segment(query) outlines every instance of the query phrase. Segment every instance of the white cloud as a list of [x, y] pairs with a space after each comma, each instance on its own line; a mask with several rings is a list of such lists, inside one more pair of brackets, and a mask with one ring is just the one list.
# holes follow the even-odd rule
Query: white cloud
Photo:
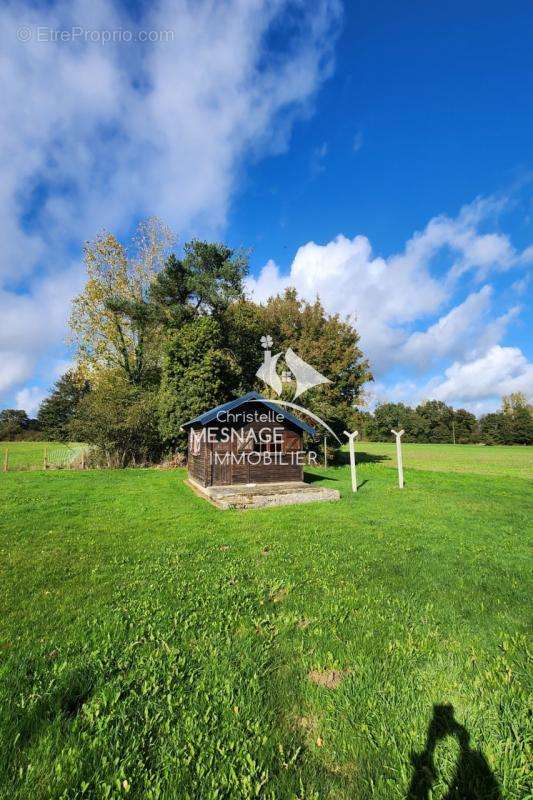
[[0, 350], [0, 391], [6, 391], [16, 384], [26, 379], [31, 373], [33, 365], [30, 359], [25, 354], [16, 351]]
[[530, 281], [530, 277], [531, 276], [527, 275], [522, 278], [516, 281], [511, 285], [511, 289], [518, 295], [523, 295], [527, 290]]
[[45, 398], [47, 393], [40, 387], [33, 386], [31, 387], [26, 387], [17, 392], [16, 397], [16, 408], [19, 409], [25, 410], [29, 417], [35, 417], [41, 403]]
[[[52, 277], [47, 277], [34, 282], [29, 291], [22, 293], [0, 289], [0, 391], [5, 395], [14, 387], [29, 379], [34, 373], [39, 362], [46, 354], [63, 345], [67, 321], [70, 311], [70, 303], [73, 296], [81, 287], [83, 278], [80, 265], [74, 265], [69, 269]], [[52, 383], [56, 376], [52, 371], [45, 383]]]
[[[348, 315], [356, 314], [363, 345], [377, 374], [381, 375], [395, 362], [410, 359], [422, 369], [436, 358], [467, 356], [476, 347], [486, 347], [498, 342], [510, 317], [508, 313], [491, 323], [485, 318], [490, 305], [491, 289], [486, 286], [449, 311], [427, 330], [409, 334], [409, 324], [434, 314], [453, 297], [458, 274], [468, 270], [506, 269], [512, 260], [515, 264], [523, 255], [517, 254], [508, 238], [502, 234], [480, 234], [476, 227], [494, 208], [494, 204], [479, 200], [469, 206], [465, 206], [455, 220], [443, 215], [431, 220], [423, 231], [413, 235], [401, 253], [385, 258], [374, 255], [369, 240], [362, 235], [349, 239], [341, 235], [324, 245], [310, 242], [299, 248], [288, 273], [283, 274], [273, 261], [269, 261], [258, 276], [249, 280], [248, 288], [254, 299], [263, 300], [287, 286], [294, 286], [304, 298], [313, 299], [318, 294], [328, 310]], [[448, 258], [448, 271], [437, 277], [430, 268], [438, 256]]]
[[419, 331], [411, 334], [403, 346], [402, 351], [402, 358], [406, 359], [415, 365], [417, 369], [425, 369], [431, 363], [444, 357], [454, 356], [457, 350], [464, 353], [465, 341], [467, 346], [472, 343], [472, 338], [468, 335], [473, 332], [477, 333], [479, 324], [490, 306], [492, 290], [487, 284], [479, 292], [470, 294], [465, 301], [453, 308], [425, 331]]
[[[156, 213], [179, 231], [200, 225], [214, 230], [224, 224], [230, 196], [235, 187], [241, 159], [247, 153], [284, 148], [295, 114], [305, 113], [316, 89], [330, 70], [334, 26], [340, 12], [336, 0], [324, 0], [301, 7], [301, 14], [293, 20], [297, 30], [284, 53], [265, 52], [265, 38], [272, 25], [279, 24], [289, 0], [190, 4], [171, 0], [146, 7], [145, 15], [137, 24], [122, 11], [119, 19], [111, 2], [92, 2], [90, 15], [86, 4], [77, 0], [36, 7], [23, 1], [5, 6], [0, 13], [3, 36], [1, 84], [4, 123], [0, 129], [2, 183], [0, 198], [3, 243], [0, 274], [21, 275], [49, 253], [49, 248], [68, 239], [78, 245], [103, 225], [113, 229], [128, 228], [136, 217]], [[35, 41], [38, 26], [64, 30], [86, 25], [92, 29], [137, 28], [172, 31], [174, 40], [141, 45]], [[16, 32], [21, 25], [28, 25], [35, 35], [29, 43], [18, 42]], [[22, 217], [29, 208], [33, 214], [30, 227]]]
[[400, 402], [413, 406], [429, 399], [441, 400], [457, 408], [464, 407], [479, 415], [500, 408], [502, 397], [515, 392], [523, 392], [529, 400], [533, 400], [533, 365], [527, 359], [519, 348], [493, 345], [483, 355], [468, 361], [455, 361], [440, 375], [424, 382], [409, 380], [399, 381], [389, 384], [381, 380], [370, 386], [368, 397], [370, 408], [381, 402]]
[[369, 408], [373, 409], [377, 404], [387, 402], [403, 403], [409, 405], [414, 406], [420, 401], [419, 392], [420, 387], [416, 381], [410, 380], [397, 381], [391, 384], [379, 380], [367, 385], [365, 401]]
[[[0, 386], [4, 391], [28, 377], [45, 350], [63, 338], [67, 296], [68, 268], [73, 253], [80, 254], [83, 242], [104, 226], [124, 236], [142, 216], [157, 214], [183, 236], [199, 231], [205, 236], [221, 230], [244, 158], [286, 148], [294, 118], [309, 113], [315, 91], [330, 72], [340, 10], [338, 0], [321, 0], [300, 6], [297, 16], [289, 0], [212, 3], [205, 0], [193, 4], [168, 0], [143, 6], [142, 16], [135, 20], [108, 0], [90, 2], [60, 0], [46, 5], [18, 0], [0, 8], [2, 113], [0, 121], [0, 230], [2, 241], [0, 255]], [[174, 38], [146, 44], [37, 41], [38, 28], [69, 31], [78, 26], [91, 30], [170, 30]], [[284, 13], [291, 13], [291, 35], [282, 52], [267, 50], [268, 33], [282, 22]], [[34, 34], [30, 42], [18, 41], [17, 30], [26, 25]], [[13, 291], [23, 284], [28, 294]]]
[[[340, 235], [324, 246], [311, 242], [298, 249], [288, 275], [282, 275], [274, 263], [270, 261], [257, 278], [249, 279], [248, 289], [256, 299], [262, 300], [285, 286], [294, 286], [303, 297], [312, 300], [318, 294], [328, 310], [347, 315], [357, 314], [358, 327], [363, 335], [363, 342], [375, 368], [383, 370], [394, 360], [393, 347], [397, 345], [398, 337], [393, 328], [395, 324], [414, 320], [421, 314], [436, 310], [445, 297], [443, 289], [430, 275], [424, 264], [405, 254], [388, 260], [373, 256], [369, 240], [364, 236], [356, 236], [352, 240]], [[416, 283], [417, 293], [410, 291]]]
[[501, 340], [510, 322], [521, 310], [519, 306], [512, 307], [504, 314], [494, 319], [489, 319], [488, 315], [492, 308], [493, 288], [486, 284], [477, 292], [472, 293], [461, 303], [455, 306], [426, 330], [415, 332], [409, 336], [400, 351], [399, 359], [405, 363], [407, 361], [419, 371], [423, 370], [445, 358], [473, 358]]
[[435, 380], [428, 385], [426, 390], [434, 398], [446, 401], [457, 400], [466, 403], [484, 401], [492, 406], [504, 395], [514, 392], [523, 392], [529, 398], [533, 397], [533, 364], [529, 363], [519, 348], [495, 345], [483, 356], [467, 363], [454, 362], [445, 372], [444, 380]]
[[[302, 297], [313, 300], [318, 294], [328, 311], [355, 316], [364, 352], [369, 356], [378, 384], [371, 391], [372, 395], [407, 402], [418, 402], [425, 393], [440, 383], [428, 384], [423, 374], [452, 360], [458, 365], [480, 361], [500, 343], [510, 322], [520, 313], [520, 306], [513, 306], [494, 316], [494, 290], [488, 283], [453, 305], [459, 287], [463, 288], [469, 271], [476, 280], [491, 271], [498, 272], [523, 263], [532, 249], [517, 252], [506, 235], [482, 232], [479, 227], [501, 208], [501, 201], [479, 199], [463, 208], [455, 220], [443, 215], [433, 218], [423, 231], [414, 234], [407, 242], [402, 252], [386, 258], [373, 254], [369, 240], [364, 235], [349, 239], [341, 235], [324, 245], [310, 242], [299, 248], [288, 272], [284, 274], [271, 259], [257, 276], [249, 279], [248, 290], [255, 299], [263, 300], [293, 285]], [[417, 380], [404, 379], [385, 388], [384, 381], [392, 368], [422, 374]], [[437, 320], [428, 326], [426, 320], [447, 307]], [[450, 390], [449, 399], [466, 397]], [[485, 389], [480, 381], [478, 397], [483, 398]], [[502, 383], [499, 390], [496, 386], [492, 396], [501, 396]], [[474, 390], [467, 400], [474, 402]], [[438, 259], [440, 270], [433, 269]]]
[[519, 263], [524, 264], [531, 264], [533, 261], [533, 245], [531, 245], [522, 252], [519, 257]]

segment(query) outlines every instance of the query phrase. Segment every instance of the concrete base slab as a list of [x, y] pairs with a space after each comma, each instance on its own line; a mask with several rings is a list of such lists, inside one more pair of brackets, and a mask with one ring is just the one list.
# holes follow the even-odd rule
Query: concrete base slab
[[301, 482], [272, 483], [262, 484], [243, 484], [227, 486], [218, 486], [204, 487], [189, 477], [185, 482], [195, 493], [204, 498], [220, 509], [241, 509], [288, 505], [322, 501], [335, 501], [340, 499], [340, 494], [338, 490], [315, 486]]

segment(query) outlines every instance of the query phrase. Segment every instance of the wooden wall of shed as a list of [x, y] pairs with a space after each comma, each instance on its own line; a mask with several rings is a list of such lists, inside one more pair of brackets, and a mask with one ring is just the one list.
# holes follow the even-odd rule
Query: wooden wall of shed
[[199, 454], [193, 455], [189, 446], [188, 450], [187, 465], [190, 476], [203, 486], [210, 485], [210, 474], [209, 466], [208, 449], [206, 441], [202, 438], [200, 445]]
[[[298, 481], [303, 480], [303, 466], [298, 464], [295, 455], [293, 462], [290, 455], [302, 449], [302, 434], [297, 430], [291, 430], [283, 424], [276, 423], [271, 427], [283, 427], [283, 443], [279, 458], [281, 462], [277, 461], [275, 452], [270, 454], [273, 463], [264, 463], [268, 454], [261, 454], [261, 463], [249, 463], [242, 466], [237, 464], [233, 464], [232, 482], [255, 483]], [[250, 427], [258, 427], [254, 422]], [[262, 427], [270, 427], [268, 425], [262, 425]]]
[[[270, 453], [273, 463], [264, 463], [266, 459], [266, 454], [261, 454], [261, 459], [259, 463], [232, 464], [231, 483], [272, 483], [303, 480], [303, 467], [295, 463], [278, 463], [274, 453]], [[280, 455], [284, 462], [291, 459], [285, 455], [285, 451], [295, 452], [302, 449], [302, 438], [301, 431], [286, 420], [282, 422], [262, 422], [257, 420], [243, 426], [245, 435], [253, 428], [258, 434], [261, 429], [267, 429], [271, 430], [283, 428], [283, 440], [282, 451]], [[258, 457], [254, 456], [253, 461]]]
[[[189, 448], [188, 467], [191, 476], [202, 485], [219, 485], [257, 483], [271, 483], [303, 480], [303, 466], [289, 455], [303, 449], [303, 438], [301, 429], [286, 420], [282, 422], [253, 420], [244, 424], [221, 422], [212, 422], [208, 427], [212, 430], [217, 427], [233, 427], [239, 430], [244, 428], [245, 436], [252, 427], [258, 433], [260, 429], [283, 428], [283, 443], [280, 458], [284, 463], [279, 463], [273, 452], [269, 454], [273, 463], [265, 463], [268, 454], [253, 455], [253, 462], [257, 459], [259, 463], [249, 463], [247, 456], [242, 463], [236, 463], [230, 454], [234, 453], [238, 457], [240, 453], [237, 442], [215, 444], [202, 440], [199, 454], [193, 456]], [[228, 465], [215, 463], [215, 453], [217, 449], [222, 457], [227, 453], [229, 454]], [[238, 411], [250, 411], [245, 406]], [[251, 409], [257, 413], [257, 408]]]

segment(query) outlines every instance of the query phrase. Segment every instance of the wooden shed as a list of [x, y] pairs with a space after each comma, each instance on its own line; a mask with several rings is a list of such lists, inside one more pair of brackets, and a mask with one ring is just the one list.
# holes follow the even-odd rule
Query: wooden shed
[[303, 469], [305, 454], [303, 443], [304, 434], [315, 438], [316, 432], [312, 427], [287, 411], [281, 406], [264, 398], [256, 392], [251, 392], [246, 395], [214, 408], [189, 421], [182, 426], [188, 433], [188, 472], [191, 479], [204, 487], [270, 483], [301, 482], [303, 478]]

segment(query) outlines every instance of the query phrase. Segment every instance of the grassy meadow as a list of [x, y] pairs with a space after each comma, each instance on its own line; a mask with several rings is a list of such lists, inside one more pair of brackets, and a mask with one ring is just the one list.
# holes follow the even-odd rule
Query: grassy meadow
[[[499, 446], [402, 443], [402, 451], [405, 464], [412, 468], [426, 470], [500, 476], [512, 476], [533, 479], [533, 448], [528, 446]], [[394, 442], [364, 442], [357, 443], [356, 447], [360, 452], [360, 460], [378, 460], [386, 466], [396, 467], [396, 446]]]
[[[420, 461], [405, 447], [406, 489], [401, 493], [387, 461], [371, 457], [390, 453], [388, 445], [363, 444], [358, 476], [361, 491], [352, 496], [347, 466], [315, 471], [309, 478], [341, 490], [340, 502], [250, 511], [218, 511], [183, 486], [184, 471], [148, 470], [8, 473], [0, 476], [0, 798], [20, 799], [77, 798], [195, 799], [250, 798], [309, 800], [467, 800], [521, 800], [532, 795], [527, 770], [531, 744], [531, 665], [528, 658], [531, 612], [531, 448], [468, 448], [492, 455], [480, 472], [445, 447], [416, 445]], [[447, 459], [448, 471], [431, 471]]]
[[66, 467], [73, 461], [78, 458], [88, 446], [84, 444], [71, 442], [67, 443], [50, 441], [0, 441], [0, 470], [5, 466], [5, 454], [8, 453], [8, 471], [17, 470], [43, 469], [45, 456], [49, 465], [54, 468]]

